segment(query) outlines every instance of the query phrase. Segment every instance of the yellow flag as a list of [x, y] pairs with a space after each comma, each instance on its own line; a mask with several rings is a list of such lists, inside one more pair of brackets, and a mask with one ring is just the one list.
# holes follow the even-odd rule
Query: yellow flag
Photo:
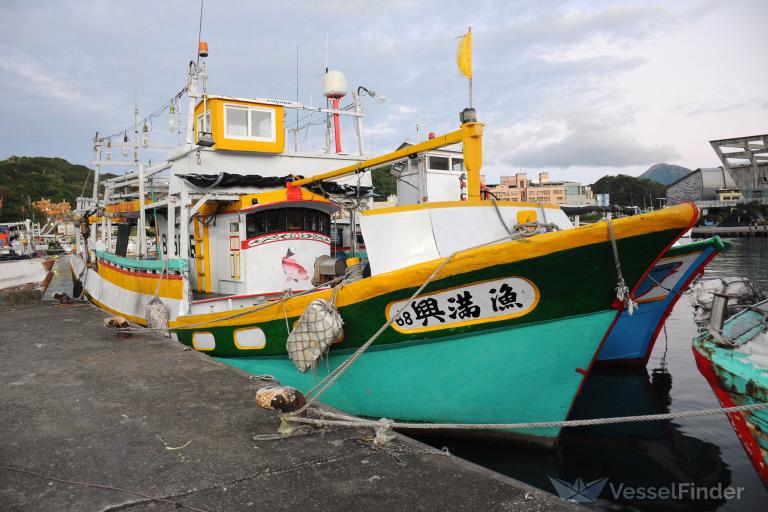
[[470, 31], [462, 37], [458, 47], [457, 60], [457, 64], [461, 73], [468, 77], [470, 79], [472, 79], [472, 33]]

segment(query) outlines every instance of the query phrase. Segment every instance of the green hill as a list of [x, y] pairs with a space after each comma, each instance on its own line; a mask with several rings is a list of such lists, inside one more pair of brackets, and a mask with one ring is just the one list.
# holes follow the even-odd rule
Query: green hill
[[652, 166], [642, 174], [638, 178], [652, 180], [664, 185], [668, 185], [689, 174], [692, 170], [681, 166], [670, 164], [660, 163]]
[[605, 176], [601, 178], [591, 186], [592, 190], [595, 194], [610, 194], [610, 203], [619, 206], [659, 207], [659, 203], [658, 198], [664, 197], [665, 193], [665, 186], [655, 181], [618, 174], [617, 176]]
[[76, 197], [80, 196], [86, 177], [88, 181], [85, 187], [85, 194], [90, 196], [93, 184], [93, 172], [85, 166], [72, 164], [61, 158], [37, 157], [19, 157], [13, 156], [0, 162], [0, 195], [3, 199], [3, 206], [0, 210], [0, 221], [9, 222], [36, 217], [39, 221], [41, 214], [32, 207], [31, 203], [37, 201], [43, 197], [55, 202], [68, 201], [74, 209]]

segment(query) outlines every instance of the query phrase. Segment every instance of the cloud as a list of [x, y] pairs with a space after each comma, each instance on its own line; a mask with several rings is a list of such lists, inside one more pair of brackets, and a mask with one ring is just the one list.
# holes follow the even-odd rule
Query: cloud
[[545, 114], [550, 117], [531, 123], [525, 123], [506, 127], [490, 137], [489, 146], [499, 154], [492, 163], [498, 166], [543, 168], [600, 167], [620, 168], [639, 165], [645, 165], [680, 158], [675, 148], [665, 145], [645, 145], [620, 128], [632, 123], [633, 115], [627, 111], [621, 112], [598, 111], [582, 106], [548, 108]]
[[[44, 97], [50, 97], [70, 101], [81, 101], [83, 97], [77, 87], [62, 80], [57, 79], [31, 63], [31, 59], [11, 56], [9, 59], [0, 60], [0, 69], [7, 73], [16, 75], [16, 79], [20, 89], [25, 89], [29, 94], [29, 87], [36, 89], [38, 94]], [[7, 54], [0, 49], [0, 53]]]
[[[366, 143], [373, 137], [376, 152], [389, 151], [413, 136], [419, 123], [419, 137], [455, 130], [459, 112], [467, 105], [467, 85], [455, 68], [456, 38], [472, 24], [475, 53], [474, 103], [486, 127], [486, 167], [505, 171], [510, 165], [563, 166], [605, 165], [614, 167], [667, 160], [687, 146], [709, 151], [705, 136], [692, 136], [691, 125], [716, 117], [699, 115], [710, 106], [706, 100], [733, 93], [732, 103], [760, 96], [753, 109], [741, 108], [730, 113], [734, 124], [765, 117], [761, 90], [768, 81], [764, 65], [739, 66], [740, 79], [729, 82], [726, 90], [715, 91], [710, 80], [697, 81], [693, 90], [686, 90], [682, 78], [669, 79], [669, 72], [650, 72], [653, 64], [664, 60], [677, 67], [684, 61], [722, 77], [719, 67], [761, 47], [759, 31], [749, 26], [766, 7], [760, 0], [737, 10], [714, 0], [587, 2], [576, 0], [485, 0], [477, 2], [442, 0], [401, 0], [393, 7], [380, 1], [344, 0], [267, 4], [244, 0], [222, 0], [221, 6], [206, 5], [202, 35], [210, 44], [208, 91], [227, 95], [296, 99], [296, 48], [299, 44], [299, 101], [324, 105], [321, 86], [326, 59], [326, 33], [329, 38], [329, 65], [346, 73], [351, 91], [361, 84], [389, 99], [381, 105], [364, 96]], [[90, 139], [96, 130], [114, 134], [133, 123], [134, 40], [138, 43], [139, 106], [142, 116], [164, 103], [184, 85], [187, 62], [194, 57], [199, 10], [184, 0], [114, 2], [82, 0], [70, 5], [52, 0], [6, 0], [0, 23], [0, 88], [6, 95], [0, 114], [13, 122], [0, 125], [0, 136], [5, 141], [0, 158], [13, 154], [56, 154], [77, 162], [90, 162]], [[674, 48], [700, 49], [703, 35], [717, 32], [722, 52], [703, 51], [700, 64]], [[674, 127], [674, 137], [658, 134], [659, 121], [646, 114], [651, 103], [663, 104], [664, 125]], [[638, 99], [632, 87], [650, 88], [663, 80], [670, 80], [656, 94], [662, 98]], [[319, 148], [325, 143], [323, 127], [312, 127], [312, 139], [303, 146]], [[351, 146], [351, 123], [346, 123], [345, 146]], [[706, 25], [727, 14], [729, 24]], [[685, 101], [694, 102], [683, 111], [672, 107]], [[675, 140], [676, 149], [664, 145], [663, 140]]]

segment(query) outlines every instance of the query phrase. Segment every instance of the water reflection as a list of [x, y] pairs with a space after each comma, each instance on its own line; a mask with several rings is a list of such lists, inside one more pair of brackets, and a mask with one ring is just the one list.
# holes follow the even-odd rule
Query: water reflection
[[[668, 421], [659, 421], [565, 429], [558, 450], [551, 452], [525, 450], [514, 444], [499, 442], [483, 442], [442, 438], [423, 438], [424, 441], [436, 446], [448, 446], [452, 453], [551, 492], [555, 492], [549, 478], [554, 477], [570, 482], [580, 478], [586, 482], [608, 477], [609, 481], [594, 507], [603, 510], [713, 510], [723, 503], [722, 499], [706, 501], [674, 500], [629, 500], [613, 498], [611, 488], [622, 484], [627, 487], [667, 487], [675, 483], [683, 482], [705, 487], [731, 485], [731, 471], [722, 460], [719, 446], [684, 433], [678, 424]], [[605, 369], [590, 374], [569, 418], [576, 419], [652, 414], [669, 412], [671, 402], [672, 376], [662, 363], [650, 373], [644, 368], [629, 371]]]
[[[654, 421], [566, 430], [562, 438], [560, 450], [562, 461], [558, 468], [565, 480], [573, 480], [578, 477], [592, 480], [606, 476], [616, 485], [621, 483], [628, 487], [667, 487], [675, 483], [691, 483], [702, 487], [727, 486], [731, 485], [731, 472], [722, 460], [720, 448], [714, 444], [685, 434], [679, 425], [671, 421]], [[652, 370], [650, 379], [645, 369], [593, 373], [587, 381], [571, 415], [571, 419], [668, 413], [671, 402], [672, 375], [663, 366]], [[622, 499], [610, 500], [615, 503], [647, 510], [713, 510], [723, 503], [723, 498], [707, 501], [671, 500], [634, 501]], [[602, 496], [611, 492], [608, 488]]]

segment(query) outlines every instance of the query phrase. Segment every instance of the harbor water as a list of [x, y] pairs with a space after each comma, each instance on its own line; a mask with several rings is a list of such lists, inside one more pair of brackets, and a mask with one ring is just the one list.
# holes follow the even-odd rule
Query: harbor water
[[[551, 477], [573, 484], [579, 477], [586, 483], [608, 478], [605, 486], [596, 502], [582, 504], [599, 511], [669, 510], [768, 511], [768, 492], [759, 479], [726, 417], [717, 415], [681, 420], [565, 429], [558, 450], [552, 453], [522, 449], [514, 444], [442, 437], [425, 437], [420, 440], [439, 447], [447, 447], [453, 454], [553, 493], [556, 489]], [[678, 301], [658, 339], [647, 368], [639, 371], [599, 371], [589, 376], [574, 408], [571, 419], [662, 413], [719, 407], [719, 403], [695, 365], [691, 345], [697, 329], [693, 321], [693, 309], [687, 295]], [[714, 259], [707, 268], [705, 277], [742, 276], [756, 281], [764, 291], [768, 291], [768, 240], [761, 238], [732, 239], [730, 250]], [[614, 490], [670, 487], [682, 483], [684, 488], [743, 488], [738, 499], [725, 499], [712, 492], [708, 499], [625, 499], [626, 493], [614, 498]]]
[[[578, 478], [587, 483], [606, 478], [607, 482], [597, 501], [583, 505], [599, 511], [671, 510], [768, 511], [768, 493], [753, 469], [726, 417], [719, 415], [682, 420], [590, 427], [565, 430], [558, 448], [553, 452], [526, 449], [512, 443], [439, 436], [426, 436], [419, 439], [440, 448], [447, 447], [453, 454], [555, 494], [552, 477], [573, 484]], [[593, 372], [587, 380], [570, 419], [661, 413], [718, 407], [718, 403], [707, 383], [697, 370], [691, 350], [691, 342], [696, 333], [691, 302], [686, 295], [679, 300], [660, 335], [647, 368], [634, 371], [618, 370]], [[716, 258], [707, 268], [706, 277], [744, 276], [756, 281], [764, 291], [768, 291], [768, 240], [761, 238], [732, 239], [730, 250]], [[743, 488], [738, 500], [711, 496], [707, 499], [666, 499], [646, 500], [615, 498], [612, 491], [619, 489], [664, 488], [675, 484], [700, 488]], [[71, 279], [65, 256], [60, 256], [54, 270], [55, 276], [45, 297], [50, 298], [55, 291], [72, 292]]]

